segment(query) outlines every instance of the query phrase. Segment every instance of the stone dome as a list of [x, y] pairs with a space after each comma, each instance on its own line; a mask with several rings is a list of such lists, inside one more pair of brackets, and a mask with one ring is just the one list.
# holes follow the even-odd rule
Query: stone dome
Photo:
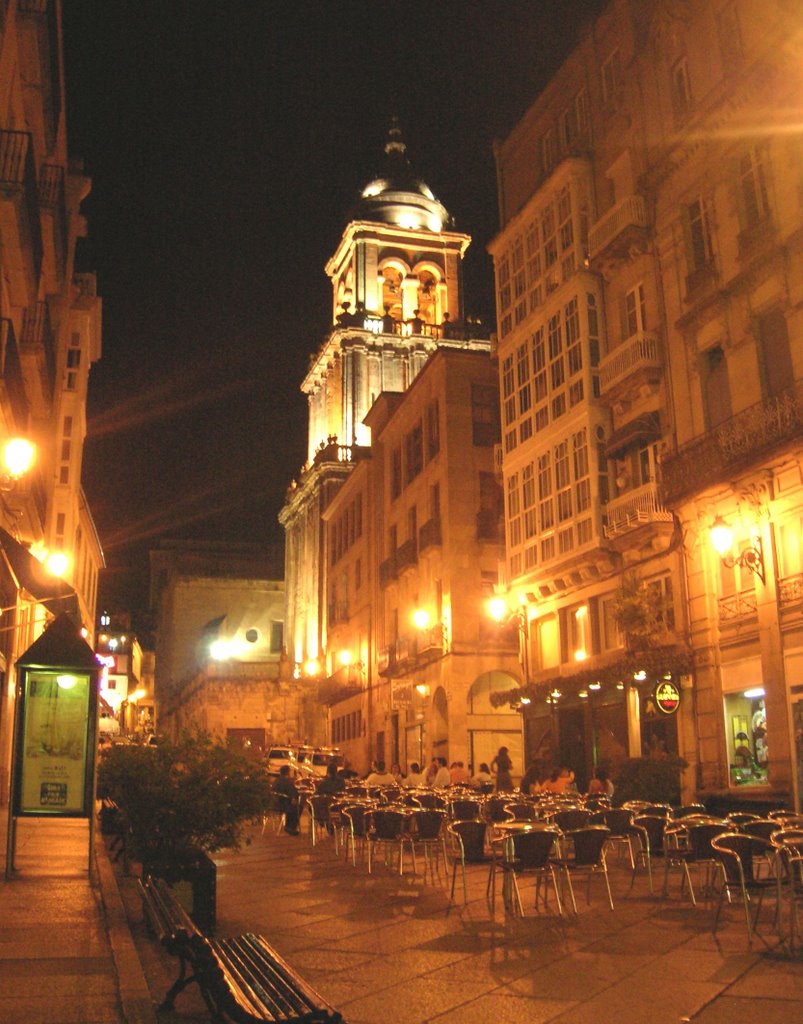
[[380, 173], [364, 187], [359, 200], [352, 212], [352, 219], [386, 223], [413, 230], [424, 230], [438, 233], [449, 223], [450, 217], [443, 205], [436, 199], [431, 190], [415, 173], [409, 161], [398, 123], [395, 118], [392, 123], [384, 149], [384, 159]]

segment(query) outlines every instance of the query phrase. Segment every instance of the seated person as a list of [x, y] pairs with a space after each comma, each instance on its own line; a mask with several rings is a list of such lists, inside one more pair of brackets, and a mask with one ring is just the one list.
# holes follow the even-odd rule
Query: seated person
[[493, 777], [490, 771], [488, 763], [480, 763], [479, 769], [472, 779], [472, 785], [476, 788], [493, 784]]
[[430, 782], [431, 788], [445, 788], [451, 784], [451, 776], [447, 764], [446, 757], [438, 757], [433, 759], [433, 762], [437, 762], [437, 768]]
[[527, 770], [520, 781], [520, 792], [524, 795], [537, 792], [541, 788], [542, 774], [538, 761], [534, 758], [530, 763]]
[[273, 782], [272, 791], [278, 801], [278, 806], [285, 816], [285, 831], [291, 835], [299, 835], [299, 792], [290, 776], [290, 766], [286, 764], [280, 768], [279, 777]]
[[614, 786], [608, 775], [607, 771], [602, 767], [597, 767], [593, 777], [590, 781], [587, 792], [589, 796], [602, 796], [613, 797]]
[[555, 767], [549, 777], [542, 785], [542, 791], [557, 794], [562, 794], [570, 790], [574, 787], [574, 773], [569, 769], [565, 767], [561, 768]]
[[367, 786], [383, 786], [396, 785], [396, 780], [392, 774], [386, 770], [385, 762], [382, 760], [377, 761], [375, 769], [368, 775], [365, 781]]
[[316, 791], [318, 794], [331, 795], [336, 795], [344, 792], [346, 787], [345, 779], [339, 776], [337, 765], [333, 762], [327, 766], [326, 775], [316, 784]]
[[338, 777], [346, 781], [352, 780], [359, 777], [359, 773], [354, 769], [352, 767], [349, 761], [345, 758], [343, 765], [337, 773]]
[[426, 785], [426, 773], [421, 770], [420, 765], [416, 762], [412, 762], [407, 775], [403, 781], [404, 788], [411, 788], [422, 787]]
[[470, 774], [462, 761], [454, 761], [450, 767], [450, 785], [467, 785], [470, 781]]

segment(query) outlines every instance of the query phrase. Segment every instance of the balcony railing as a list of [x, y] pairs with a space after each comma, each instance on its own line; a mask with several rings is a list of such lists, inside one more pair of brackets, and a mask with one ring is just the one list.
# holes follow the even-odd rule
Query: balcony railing
[[600, 392], [603, 397], [615, 389], [628, 379], [637, 375], [654, 374], [662, 368], [659, 344], [657, 336], [651, 333], [639, 333], [628, 339], [610, 353], [601, 361], [599, 370]]
[[732, 417], [713, 430], [681, 447], [675, 452], [664, 457], [661, 466], [661, 494], [663, 502], [670, 507], [687, 497], [723, 480], [732, 479], [732, 474], [752, 462], [764, 457], [771, 450], [799, 437], [803, 427], [803, 383], [797, 383], [779, 395], [757, 403]]
[[380, 650], [378, 658], [378, 673], [383, 676], [403, 675], [443, 656], [446, 652], [446, 633], [444, 624], [440, 622], [418, 633], [401, 636], [392, 644]]
[[50, 392], [52, 393], [55, 381], [55, 342], [49, 316], [49, 308], [47, 302], [38, 302], [24, 311], [23, 326], [21, 341], [23, 354], [26, 350], [42, 353], [44, 358], [44, 367]]
[[396, 555], [395, 554], [379, 564], [379, 582], [381, 587], [386, 587], [398, 578], [398, 571]]
[[798, 604], [803, 602], [803, 572], [795, 575], [786, 577], [779, 580], [779, 602], [782, 608]]
[[623, 495], [609, 502], [606, 507], [606, 516], [607, 520], [604, 530], [606, 538], [611, 539], [642, 525], [661, 522], [672, 522], [672, 513], [663, 507], [659, 501], [657, 484], [650, 482]]
[[53, 232], [53, 248], [56, 261], [56, 270], [59, 280], [63, 280], [67, 255], [67, 239], [64, 170], [60, 165], [46, 165], [41, 166], [38, 191], [39, 203], [43, 211], [52, 216]]
[[416, 566], [418, 553], [415, 539], [411, 538], [400, 545], [396, 553], [397, 572], [401, 573]]
[[13, 415], [16, 431], [22, 434], [27, 433], [29, 421], [29, 406], [25, 391], [18, 347], [13, 322], [9, 319], [0, 319], [0, 350], [2, 357], [0, 364], [2, 375], [0, 382]]
[[431, 547], [440, 546], [442, 542], [441, 535], [441, 523], [439, 518], [427, 520], [419, 530], [418, 542], [419, 552]]
[[[7, 130], [0, 130], [0, 198], [9, 201], [14, 225], [11, 234], [13, 244], [6, 240], [6, 245], [17, 244], [22, 251], [26, 277], [24, 286], [32, 299], [36, 296], [43, 252], [39, 214], [38, 196], [31, 133]], [[31, 298], [18, 299], [20, 304], [27, 305]]]
[[749, 618], [757, 614], [757, 601], [755, 591], [751, 589], [727, 596], [719, 598], [719, 618], [721, 623]]
[[357, 461], [365, 452], [366, 450], [363, 446], [338, 444], [335, 440], [326, 444], [315, 453], [314, 460], [315, 464], [338, 462], [339, 463], [349, 463]]
[[627, 249], [627, 237], [634, 229], [640, 233], [649, 227], [649, 223], [646, 204], [642, 196], [634, 194], [626, 197], [600, 218], [592, 227], [589, 234], [589, 257], [592, 262], [621, 240]]

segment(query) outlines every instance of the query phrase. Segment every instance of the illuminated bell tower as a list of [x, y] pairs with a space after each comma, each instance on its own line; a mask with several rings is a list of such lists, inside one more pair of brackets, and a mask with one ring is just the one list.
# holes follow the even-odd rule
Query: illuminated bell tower
[[317, 659], [318, 671], [326, 673], [323, 613], [325, 582], [323, 512], [358, 459], [370, 454], [371, 432], [363, 421], [381, 392], [405, 392], [438, 346], [480, 347], [487, 351], [489, 342], [471, 341], [462, 318], [461, 265], [471, 237], [451, 230], [448, 212], [411, 168], [398, 125], [393, 121], [385, 145], [381, 171], [364, 187], [337, 247], [324, 268], [332, 283], [332, 328], [310, 366], [300, 388], [308, 397], [309, 417], [307, 462], [289, 489], [279, 519], [285, 530], [286, 652], [298, 668]]
[[362, 421], [381, 391], [404, 392], [438, 344], [462, 336], [461, 263], [471, 237], [448, 229], [450, 215], [412, 168], [395, 119], [388, 134], [381, 171], [364, 187], [337, 248], [324, 268], [332, 283], [332, 331], [313, 361], [302, 387], [309, 401], [309, 460], [335, 437], [340, 445], [370, 445], [370, 431]]

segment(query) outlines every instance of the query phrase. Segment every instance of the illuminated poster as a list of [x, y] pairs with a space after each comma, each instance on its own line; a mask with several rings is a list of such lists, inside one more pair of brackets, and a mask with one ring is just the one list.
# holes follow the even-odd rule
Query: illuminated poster
[[85, 814], [88, 725], [90, 702], [90, 675], [62, 671], [31, 671], [26, 674], [25, 683], [21, 761], [20, 805], [17, 814]]

